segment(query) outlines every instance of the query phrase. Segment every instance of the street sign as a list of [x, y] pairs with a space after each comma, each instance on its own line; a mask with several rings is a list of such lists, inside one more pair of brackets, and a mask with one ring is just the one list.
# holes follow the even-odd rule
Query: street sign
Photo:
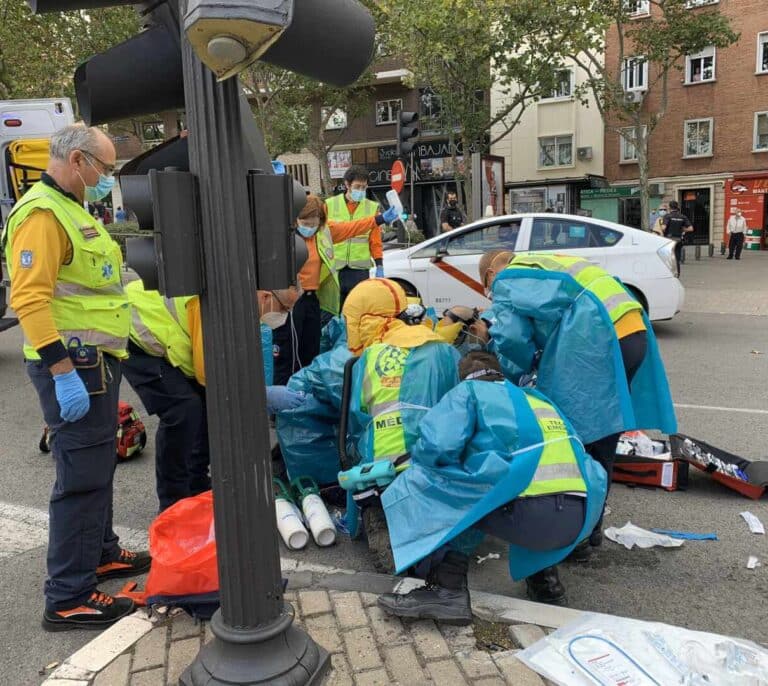
[[406, 175], [406, 170], [402, 160], [396, 160], [391, 167], [391, 188], [399, 194], [403, 191]]

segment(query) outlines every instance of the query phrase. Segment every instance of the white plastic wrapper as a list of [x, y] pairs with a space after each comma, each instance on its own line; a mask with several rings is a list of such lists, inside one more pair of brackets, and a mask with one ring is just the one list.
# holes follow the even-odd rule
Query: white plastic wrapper
[[630, 550], [635, 546], [645, 549], [655, 547], [680, 547], [685, 542], [681, 539], [676, 539], [669, 536], [651, 531], [635, 526], [631, 522], [627, 522], [622, 528], [611, 527], [604, 530], [604, 535], [610, 540], [620, 544]]
[[765, 535], [765, 530], [764, 526], [760, 520], [755, 515], [748, 511], [740, 512], [740, 515], [745, 521], [748, 525], [751, 533]]
[[702, 632], [697, 632], [665, 624], [590, 613], [584, 613], [580, 618], [542, 639], [516, 656], [529, 667], [560, 686], [669, 686], [675, 684], [696, 686], [768, 686], [768, 650], [748, 641]]

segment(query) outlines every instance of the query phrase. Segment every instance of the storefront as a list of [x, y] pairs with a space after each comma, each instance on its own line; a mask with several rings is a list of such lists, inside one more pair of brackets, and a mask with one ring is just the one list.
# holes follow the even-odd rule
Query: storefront
[[[592, 188], [581, 190], [580, 195], [580, 209], [583, 213], [596, 218], [609, 221], [636, 228], [641, 228], [641, 204], [638, 186], [615, 186], [604, 188]], [[658, 196], [650, 196], [650, 207], [655, 208], [662, 199]]]
[[736, 208], [740, 209], [747, 224], [747, 229], [744, 246], [744, 250], [768, 250], [768, 208], [766, 202], [766, 196], [768, 192], [768, 175], [764, 174], [736, 175], [732, 179], [725, 182], [725, 203], [723, 241], [727, 246], [729, 238], [726, 230], [728, 219]]
[[508, 197], [509, 213], [541, 212], [548, 211], [559, 213], [577, 214], [579, 207], [580, 192], [597, 184], [605, 184], [604, 179], [597, 177], [588, 176], [575, 179], [559, 179], [543, 180], [535, 185], [530, 182], [520, 183], [509, 183], [505, 185]]
[[[416, 222], [427, 238], [440, 232], [439, 218], [446, 192], [456, 189], [456, 173], [464, 175], [464, 159], [461, 143], [457, 141], [452, 146], [446, 138], [419, 142], [414, 149], [415, 180], [411, 188], [411, 173], [410, 168], [405, 188], [401, 195], [405, 210], [416, 215]], [[331, 151], [328, 155], [332, 178], [340, 180], [351, 164], [363, 166], [368, 171], [370, 195], [385, 206], [385, 194], [390, 189], [392, 164], [396, 158], [396, 149], [394, 145]], [[453, 149], [456, 153], [456, 170], [454, 164]]]

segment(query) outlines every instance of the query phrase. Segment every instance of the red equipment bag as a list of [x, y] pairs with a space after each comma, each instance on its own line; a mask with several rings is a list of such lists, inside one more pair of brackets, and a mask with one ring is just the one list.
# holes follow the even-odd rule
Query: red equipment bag
[[146, 445], [147, 440], [145, 427], [138, 414], [128, 402], [120, 401], [118, 405], [118, 423], [116, 441], [117, 446], [116, 451], [119, 462], [128, 460], [140, 455]]
[[167, 605], [181, 607], [194, 616], [202, 618], [210, 617], [219, 605], [219, 582], [214, 528], [213, 499], [212, 490], [195, 496], [180, 500], [157, 516], [149, 528], [149, 543], [152, 565], [146, 582], [145, 597], [147, 605]]
[[687, 463], [680, 463], [674, 460], [659, 460], [634, 456], [618, 455], [615, 459], [612, 476], [612, 481], [629, 485], [655, 487], [670, 491], [683, 490], [687, 487], [688, 467]]

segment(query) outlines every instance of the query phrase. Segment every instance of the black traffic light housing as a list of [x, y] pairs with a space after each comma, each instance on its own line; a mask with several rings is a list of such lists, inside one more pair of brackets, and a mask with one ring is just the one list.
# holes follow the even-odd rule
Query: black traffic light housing
[[418, 140], [419, 134], [419, 129], [417, 125], [419, 116], [417, 112], [401, 111], [398, 113], [397, 128], [397, 148], [396, 153], [398, 157], [407, 157], [412, 151]]

